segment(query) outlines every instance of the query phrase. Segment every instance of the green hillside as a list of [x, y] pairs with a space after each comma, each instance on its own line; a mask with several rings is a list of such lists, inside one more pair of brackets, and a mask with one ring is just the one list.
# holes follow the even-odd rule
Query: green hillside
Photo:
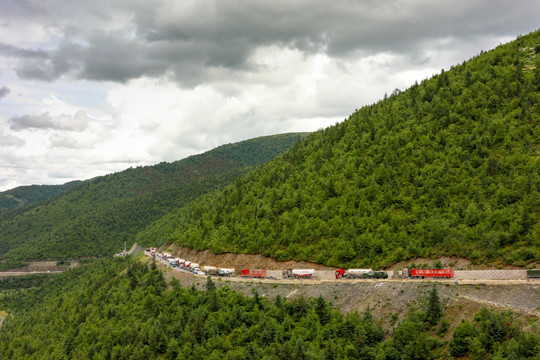
[[0, 213], [0, 257], [14, 263], [23, 260], [51, 258], [60, 259], [71, 257], [100, 256], [109, 255], [122, 250], [125, 240], [130, 247], [138, 231], [170, 211], [203, 194], [225, 185], [241, 174], [273, 158], [289, 148], [306, 134], [285, 134], [254, 139], [234, 144], [225, 145], [200, 155], [192, 156], [180, 161], [136, 168], [90, 180], [59, 197], [32, 205]]
[[99, 261], [60, 275], [38, 289], [23, 292], [2, 294], [0, 308], [7, 317], [0, 329], [0, 359], [205, 359], [273, 359], [277, 360], [312, 359], [448, 359], [465, 357], [488, 359], [537, 359], [540, 342], [537, 327], [522, 323], [514, 314], [483, 309], [470, 320], [460, 321], [454, 328], [445, 316], [435, 285], [425, 306], [409, 309], [408, 314], [387, 334], [368, 309], [360, 315], [356, 310], [344, 315], [321, 296], [315, 299], [300, 297], [289, 299], [278, 296], [271, 300], [259, 295], [254, 287], [252, 298], [207, 279], [204, 292], [193, 286], [185, 289], [175, 278], [168, 284], [161, 270], [129, 258]]
[[303, 259], [334, 266], [365, 266], [384, 267], [400, 261], [418, 257], [460, 256], [478, 262], [524, 265], [540, 261], [540, 57], [540, 32], [534, 32], [454, 67], [403, 91], [397, 90], [380, 102], [360, 109], [342, 123], [312, 134], [281, 157], [237, 180], [221, 192], [211, 194], [159, 220], [140, 234], [139, 241], [156, 244], [171, 242], [198, 249], [210, 248], [217, 252], [239, 252], [260, 253], [280, 259]]
[[0, 192], [0, 212], [26, 205], [29, 205], [41, 201], [50, 199], [62, 194], [78, 186], [83, 182], [80, 181], [74, 181], [61, 185], [36, 185], [22, 186], [2, 192]]

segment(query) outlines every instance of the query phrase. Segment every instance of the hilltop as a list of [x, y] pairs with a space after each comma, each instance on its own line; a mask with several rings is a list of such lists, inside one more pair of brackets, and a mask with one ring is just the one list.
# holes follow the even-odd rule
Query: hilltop
[[73, 181], [60, 185], [36, 185], [20, 186], [0, 193], [0, 212], [1, 212], [19, 207], [50, 199], [62, 194], [82, 184], [82, 181]]
[[162, 163], [152, 166], [132, 168], [121, 172], [88, 180], [57, 197], [0, 213], [0, 258], [5, 260], [4, 267], [18, 266], [21, 261], [39, 259], [58, 259], [106, 256], [120, 251], [126, 243], [130, 247], [137, 232], [173, 209], [179, 208], [195, 198], [224, 186], [235, 178], [277, 156], [307, 134], [301, 133], [263, 137], [221, 146], [208, 152], [171, 163]]
[[403, 91], [397, 90], [378, 103], [361, 108], [343, 122], [312, 134], [283, 155], [263, 167], [237, 179], [221, 191], [209, 194], [163, 217], [139, 234], [138, 242], [156, 245], [171, 243], [200, 250], [211, 249], [216, 253], [260, 253], [278, 260], [304, 260], [332, 266], [365, 267], [386, 267], [398, 262], [414, 258], [463, 257], [475, 263], [507, 264], [530, 266], [540, 262], [540, 78], [540, 33], [538, 31], [486, 52]]

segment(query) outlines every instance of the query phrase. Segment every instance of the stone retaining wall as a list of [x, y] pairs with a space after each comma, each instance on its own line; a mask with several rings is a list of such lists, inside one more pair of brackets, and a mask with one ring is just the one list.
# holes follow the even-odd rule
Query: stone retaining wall
[[454, 273], [454, 278], [459, 280], [466, 279], [474, 280], [475, 279], [498, 280], [514, 280], [525, 279], [527, 278], [527, 274], [526, 270], [456, 270]]
[[[454, 279], [461, 280], [467, 279], [472, 280], [482, 279], [489, 280], [514, 280], [527, 279], [527, 274], [526, 270], [454, 270]], [[324, 280], [330, 280], [335, 279], [335, 272], [331, 271], [323, 271], [317, 270], [316, 273], [317, 279]], [[401, 279], [402, 277], [399, 271], [387, 271], [389, 279]]]

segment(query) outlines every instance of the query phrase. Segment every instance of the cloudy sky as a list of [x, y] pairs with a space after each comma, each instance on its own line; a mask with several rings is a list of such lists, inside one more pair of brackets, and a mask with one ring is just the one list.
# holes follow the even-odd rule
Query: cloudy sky
[[311, 1], [279, 0], [266, 1], [244, 0], [118, 0], [1, 0], [0, 8], [0, 191], [26, 184], [60, 184], [75, 179], [86, 179], [136, 166], [176, 160], [228, 143], [264, 135], [296, 131], [313, 131], [342, 121], [357, 108], [376, 101], [397, 88], [402, 89], [433, 74], [539, 27], [540, 2], [536, 0], [515, 1], [499, 0], [363, 0]]

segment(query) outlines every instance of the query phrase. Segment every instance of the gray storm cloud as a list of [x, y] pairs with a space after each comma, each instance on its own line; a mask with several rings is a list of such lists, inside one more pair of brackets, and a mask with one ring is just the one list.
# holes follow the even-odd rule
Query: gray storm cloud
[[8, 87], [4, 86], [0, 88], [0, 99], [7, 96], [10, 93], [10, 89]]
[[[212, 1], [180, 2], [171, 0], [156, 2], [135, 1], [119, 6], [104, 1], [98, 13], [94, 5], [79, 25], [75, 20], [82, 16], [81, 9], [60, 1], [52, 2], [45, 10], [38, 5], [22, 7], [19, 1], [8, 1], [6, 7], [16, 9], [10, 12], [20, 14], [25, 12], [52, 27], [58, 28], [61, 34], [59, 45], [51, 50], [18, 47], [11, 44], [0, 44], [0, 53], [20, 59], [16, 67], [17, 74], [22, 78], [51, 81], [67, 75], [82, 79], [122, 82], [145, 76], [171, 75], [183, 84], [192, 85], [215, 78], [217, 69], [226, 70], [226, 74], [256, 70], [250, 58], [257, 47], [275, 45], [295, 48], [307, 53], [324, 52], [333, 57], [357, 56], [358, 52], [366, 53], [389, 52], [420, 57], [418, 51], [426, 43], [448, 38], [473, 39], [478, 36], [500, 36], [511, 34], [528, 23], [532, 31], [536, 25], [527, 13], [540, 8], [536, 2], [478, 1], [470, 2], [380, 1], [280, 1], [264, 2], [242, 1]], [[109, 14], [100, 18], [99, 14]]]
[[79, 111], [73, 116], [68, 115], [52, 116], [47, 112], [37, 115], [25, 115], [11, 118], [10, 121], [11, 125], [10, 128], [15, 131], [18, 131], [26, 129], [58, 130], [71, 131], [82, 131], [86, 129], [89, 119], [84, 111]]
[[28, 49], [22, 48], [9, 44], [4, 43], [0, 43], [0, 55], [8, 57], [23, 58], [40, 58], [45, 59], [49, 57], [48, 53], [46, 51], [37, 49]]

